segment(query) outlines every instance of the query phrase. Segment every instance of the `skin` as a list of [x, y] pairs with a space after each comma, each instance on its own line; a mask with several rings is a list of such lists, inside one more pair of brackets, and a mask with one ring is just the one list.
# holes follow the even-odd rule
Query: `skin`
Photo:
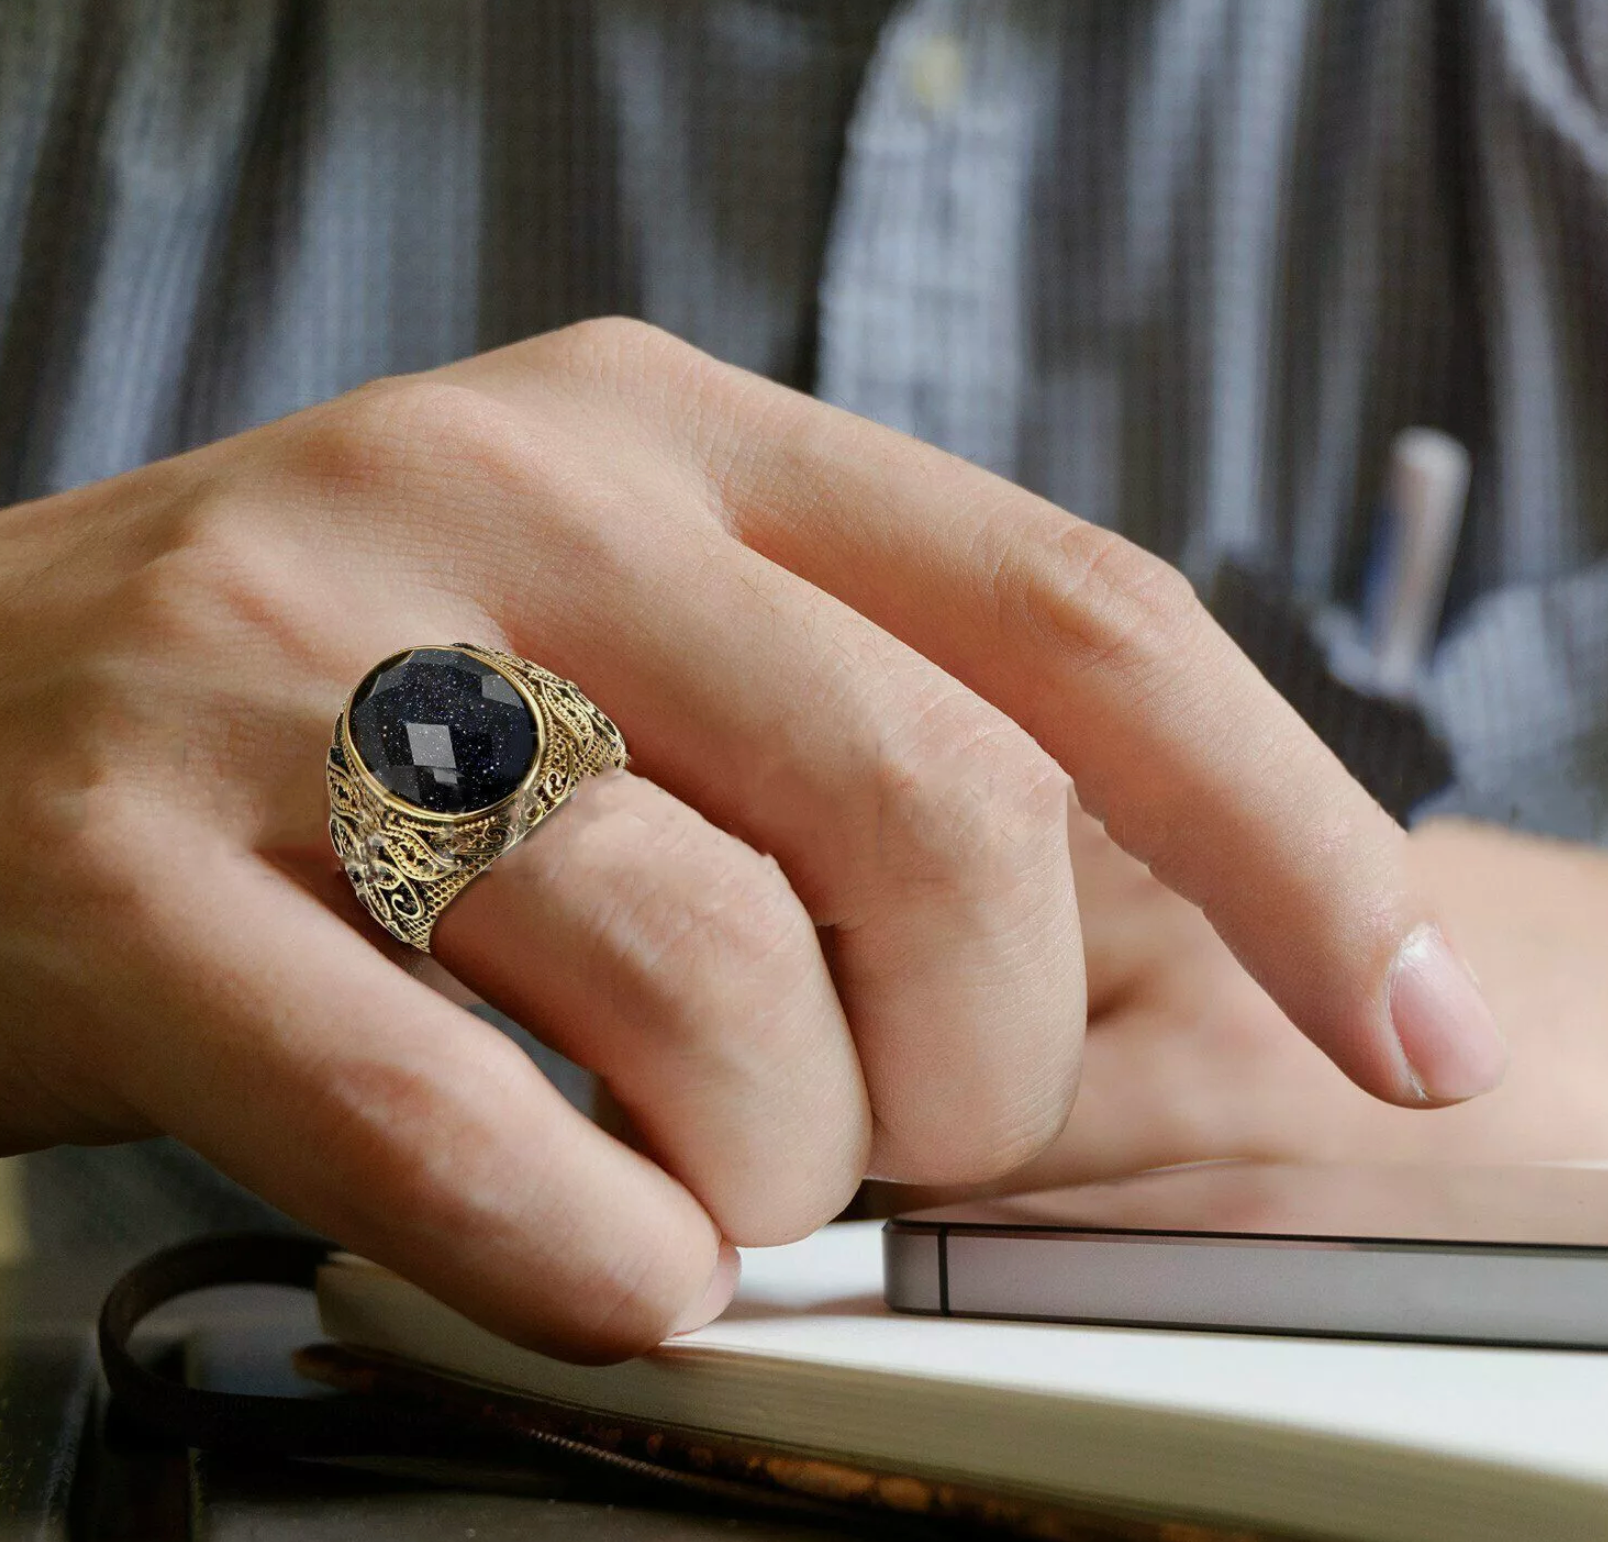
[[[1152, 1105], [1183, 1108], [1188, 1073], [1142, 1054], [1144, 1015], [1193, 998], [1146, 963], [1147, 905], [1265, 993], [1280, 1045], [1391, 1104], [1464, 1098], [1501, 1077], [1501, 1053], [1474, 990], [1445, 954], [1432, 1064], [1405, 1054], [1395, 961], [1443, 915], [1403, 836], [1215, 628], [1179, 574], [1128, 544], [953, 458], [717, 363], [636, 322], [590, 322], [423, 376], [391, 381], [172, 461], [0, 514], [0, 718], [8, 764], [0, 800], [0, 1142], [6, 1150], [170, 1132], [278, 1205], [519, 1342], [583, 1359], [623, 1356], [719, 1312], [735, 1279], [732, 1246], [796, 1238], [839, 1211], [864, 1177], [936, 1187], [998, 1183], [1060, 1138], [1078, 1085], [1088, 1005], [1094, 1103], [1133, 1096], [1128, 1074], [1171, 1088]], [[459, 639], [512, 649], [578, 681], [624, 729], [635, 767], [590, 785], [453, 903], [434, 933], [438, 964], [603, 1076], [639, 1136], [634, 1149], [575, 1114], [507, 1040], [450, 1004], [358, 909], [328, 847], [322, 763], [332, 721], [354, 680], [393, 650]], [[1129, 899], [1107, 905], [1091, 862], [1094, 835], [1130, 854]]]
[[[1019, 1191], [1116, 1176], [1152, 1167], [1215, 1159], [1469, 1163], [1608, 1160], [1608, 954], [1601, 945], [1601, 918], [1608, 913], [1608, 854], [1459, 821], [1436, 820], [1417, 827], [1409, 841], [1408, 860], [1424, 889], [1439, 896], [1449, 930], [1473, 964], [1512, 1050], [1504, 1084], [1484, 1097], [1432, 1111], [1398, 1109], [1363, 1093], [1307, 1042], [1192, 907], [1170, 892], [1085, 819], [1074, 823], [1073, 851], [1083, 909], [1090, 1006], [1083, 1079], [1075, 1115], [1059, 1140], [1022, 1170], [986, 1190]], [[950, 1200], [976, 1191], [872, 1184], [861, 1203], [872, 1214]]]

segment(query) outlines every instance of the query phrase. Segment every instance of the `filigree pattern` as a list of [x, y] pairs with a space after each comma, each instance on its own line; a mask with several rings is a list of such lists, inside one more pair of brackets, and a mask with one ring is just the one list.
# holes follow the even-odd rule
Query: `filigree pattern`
[[330, 802], [329, 828], [334, 848], [363, 906], [393, 937], [427, 953], [434, 924], [446, 905], [474, 878], [557, 808], [585, 777], [629, 763], [620, 731], [574, 684], [516, 656], [466, 644], [453, 645], [493, 663], [525, 685], [538, 706], [542, 752], [532, 774], [515, 798], [476, 819], [449, 822], [426, 819], [377, 789], [349, 763], [343, 713], [336, 721], [326, 768]]

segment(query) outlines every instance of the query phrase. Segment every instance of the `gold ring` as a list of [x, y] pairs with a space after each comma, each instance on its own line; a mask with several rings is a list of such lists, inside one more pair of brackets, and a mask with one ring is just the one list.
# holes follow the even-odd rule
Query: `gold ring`
[[587, 777], [629, 764], [620, 730], [572, 683], [512, 654], [460, 643], [403, 650], [381, 661], [355, 688], [336, 721], [327, 763], [331, 839], [353, 888], [369, 914], [397, 939], [428, 953], [434, 924], [448, 903], [491, 863], [523, 839]]

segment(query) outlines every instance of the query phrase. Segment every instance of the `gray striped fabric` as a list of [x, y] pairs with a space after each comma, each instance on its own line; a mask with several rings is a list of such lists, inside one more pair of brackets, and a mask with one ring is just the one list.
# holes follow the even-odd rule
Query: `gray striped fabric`
[[1589, 0], [908, 0], [0, 0], [0, 499], [46, 494], [226, 434], [391, 371], [418, 369], [584, 315], [640, 313], [712, 351], [959, 451], [1153, 547], [1204, 584], [1225, 556], [1259, 566], [1302, 601], [1356, 606], [1387, 442], [1409, 423], [1446, 426], [1475, 451], [1473, 511], [1425, 701], [1455, 751], [1459, 785], [1444, 805], [1584, 838], [1608, 838], [1608, 6]]
[[[389, 372], [418, 369], [593, 313], [639, 313], [714, 352], [957, 450], [1155, 548], [1205, 584], [1225, 556], [1264, 569], [1289, 595], [1342, 612], [1357, 605], [1386, 444], [1410, 423], [1448, 427], [1475, 451], [1474, 507], [1425, 701], [1456, 752], [1459, 784], [1442, 805], [1582, 838], [1608, 838], [1608, 4], [1578, 0], [546, 0], [0, 0], [0, 502], [59, 490], [243, 428]], [[27, 1159], [36, 1246], [138, 1245], [264, 1214], [182, 1149], [161, 1145]]]

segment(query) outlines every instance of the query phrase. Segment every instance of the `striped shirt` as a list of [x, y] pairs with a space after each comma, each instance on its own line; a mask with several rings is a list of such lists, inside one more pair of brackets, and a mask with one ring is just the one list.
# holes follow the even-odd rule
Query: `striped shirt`
[[954, 450], [1156, 550], [1206, 587], [1225, 558], [1251, 565], [1297, 602], [1343, 614], [1359, 607], [1387, 445], [1408, 424], [1444, 426], [1473, 450], [1472, 502], [1421, 704], [1452, 750], [1457, 783], [1437, 805], [1580, 838], [1608, 840], [1608, 6], [1569, 0], [480, 0], [6, 0], [0, 7], [0, 501], [51, 493], [250, 426], [384, 374], [419, 369], [592, 314], [637, 313], [713, 352]]
[[[1225, 559], [1259, 570], [1279, 593], [1343, 619], [1359, 607], [1387, 445], [1401, 427], [1438, 424], [1474, 453], [1471, 511], [1421, 701], [1453, 752], [1457, 782], [1438, 805], [1584, 839], [1608, 840], [1608, 7], [1595, 0], [428, 0], [0, 0], [0, 502], [47, 494], [234, 432], [390, 372], [417, 370], [599, 312], [637, 313], [715, 353], [955, 450], [1155, 549], [1207, 587]], [[162, 1141], [116, 1151], [62, 1148], [25, 1159], [29, 1231], [36, 1250], [142, 1247], [207, 1226], [262, 1223], [263, 1208], [180, 1147]]]

